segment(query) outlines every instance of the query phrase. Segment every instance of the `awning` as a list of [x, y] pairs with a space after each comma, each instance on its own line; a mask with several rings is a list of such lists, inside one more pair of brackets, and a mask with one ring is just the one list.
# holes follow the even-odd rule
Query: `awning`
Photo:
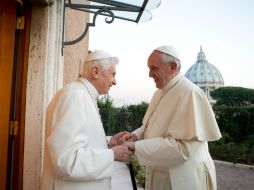
[[97, 13], [101, 15], [112, 17], [124, 20], [136, 22], [137, 23], [151, 20], [152, 16], [152, 15], [149, 11], [149, 10], [157, 8], [160, 4], [160, 0], [68, 0], [65, 2], [65, 6], [74, 9], [92, 13], [96, 14]]
[[[65, 0], [64, 6], [64, 10], [67, 8], [73, 9], [75, 10], [87, 12], [93, 14], [93, 23], [87, 23], [86, 27], [84, 31], [81, 36], [74, 40], [65, 42], [63, 39], [63, 45], [72, 45], [82, 40], [85, 36], [90, 26], [95, 26], [96, 17], [99, 15], [108, 17], [111, 19], [105, 19], [105, 22], [109, 24], [113, 22], [115, 18], [118, 19], [134, 22], [136, 23], [148, 21], [152, 19], [152, 15], [149, 10], [157, 8], [160, 4], [161, 0]], [[65, 18], [65, 12], [64, 15]], [[63, 37], [64, 40], [64, 34]]]

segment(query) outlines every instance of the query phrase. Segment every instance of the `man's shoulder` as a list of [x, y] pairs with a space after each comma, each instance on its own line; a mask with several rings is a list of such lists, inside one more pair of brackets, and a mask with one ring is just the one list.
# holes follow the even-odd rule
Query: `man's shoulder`
[[178, 86], [177, 91], [179, 95], [180, 96], [185, 98], [188, 97], [194, 97], [192, 96], [206, 98], [206, 96], [203, 90], [198, 86], [188, 79], [184, 77], [183, 78]]
[[58, 103], [60, 102], [79, 101], [83, 100], [86, 92], [80, 83], [80, 82], [76, 81], [78, 82], [72, 82], [67, 84], [58, 91], [56, 93], [52, 99], [51, 100], [48, 107], [53, 106]]
[[60, 97], [67, 96], [73, 96], [73, 97], [77, 95], [85, 93], [85, 91], [83, 87], [82, 89], [82, 84], [78, 81], [74, 81], [76, 82], [72, 82], [65, 85], [59, 90], [56, 93], [53, 99], [59, 99]]
[[80, 92], [84, 91], [83, 84], [82, 86], [81, 82], [77, 81], [73, 82], [71, 82], [67, 84], [61, 89], [58, 91], [64, 93], [69, 93], [77, 91], [82, 91]]
[[183, 79], [181, 83], [181, 86], [188, 91], [200, 92], [203, 91], [202, 89], [191, 81], [185, 77], [183, 77]]

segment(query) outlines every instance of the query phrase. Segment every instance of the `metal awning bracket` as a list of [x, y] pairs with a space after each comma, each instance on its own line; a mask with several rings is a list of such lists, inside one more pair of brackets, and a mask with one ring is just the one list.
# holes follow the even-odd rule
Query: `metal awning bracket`
[[[150, 9], [158, 7], [160, 4], [160, 0], [64, 0], [63, 15], [63, 23], [62, 46], [62, 56], [63, 54], [63, 49], [65, 45], [72, 45], [77, 43], [81, 41], [86, 35], [88, 31], [89, 27], [95, 26], [96, 19], [98, 15], [106, 16], [105, 21], [106, 23], [111, 24], [115, 18], [119, 19], [139, 23], [137, 22], [151, 20], [152, 16], [150, 12], [146, 10], [148, 6], [149, 10]], [[66, 8], [68, 8], [79, 11], [86, 12], [93, 14], [92, 22], [88, 22], [83, 32], [80, 36], [75, 39], [70, 41], [66, 41], [64, 36], [65, 32], [65, 26]]]

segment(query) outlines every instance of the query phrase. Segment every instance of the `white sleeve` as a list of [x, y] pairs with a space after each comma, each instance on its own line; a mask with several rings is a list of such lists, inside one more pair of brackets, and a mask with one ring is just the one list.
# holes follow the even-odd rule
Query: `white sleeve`
[[189, 151], [181, 140], [175, 140], [174, 138], [170, 137], [164, 138], [160, 137], [156, 137], [158, 138], [144, 139], [146, 140], [136, 141], [135, 146], [135, 153], [141, 165], [146, 165], [159, 168], [170, 167], [178, 165], [183, 163], [188, 159], [189, 155]]
[[134, 131], [132, 133], [136, 135], [138, 140], [143, 140], [144, 128], [144, 126], [140, 126], [142, 127], [138, 128]]
[[94, 148], [89, 146], [88, 141], [89, 138], [97, 138], [95, 137], [90, 137], [88, 128], [92, 126], [87, 126], [87, 119], [90, 113], [86, 113], [82, 106], [85, 97], [81, 96], [76, 90], [63, 94], [58, 100], [53, 108], [49, 108], [47, 115], [47, 122], [49, 122], [47, 127], [51, 127], [51, 133], [47, 140], [47, 144], [52, 164], [58, 176], [63, 178], [80, 181], [95, 180], [110, 177], [113, 172], [114, 155], [112, 149], [102, 148]]

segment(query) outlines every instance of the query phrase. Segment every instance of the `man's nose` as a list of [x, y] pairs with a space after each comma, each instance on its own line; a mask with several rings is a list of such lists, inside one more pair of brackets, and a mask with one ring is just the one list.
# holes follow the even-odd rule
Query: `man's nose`
[[115, 85], [116, 85], [116, 79], [113, 79], [112, 84]]
[[153, 74], [151, 70], [149, 70], [149, 77], [153, 77]]

